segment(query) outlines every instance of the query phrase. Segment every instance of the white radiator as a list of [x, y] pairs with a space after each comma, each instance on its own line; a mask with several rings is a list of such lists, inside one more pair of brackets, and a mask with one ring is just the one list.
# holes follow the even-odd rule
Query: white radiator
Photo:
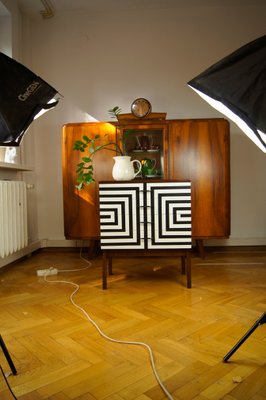
[[0, 257], [3, 258], [20, 250], [26, 247], [28, 243], [27, 222], [27, 210], [26, 187], [26, 183], [22, 181], [0, 181]]

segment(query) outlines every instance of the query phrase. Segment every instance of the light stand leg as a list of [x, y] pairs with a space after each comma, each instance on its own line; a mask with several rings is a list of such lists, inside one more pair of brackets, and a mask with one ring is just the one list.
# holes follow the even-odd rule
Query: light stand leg
[[17, 371], [12, 360], [7, 348], [1, 335], [0, 336], [0, 347], [1, 347], [3, 352], [10, 367], [13, 374], [14, 375], [18, 374], [17, 373]]
[[264, 313], [255, 323], [245, 334], [235, 345], [226, 355], [223, 359], [224, 362], [227, 362], [228, 360], [235, 352], [245, 341], [255, 330], [257, 327], [265, 323], [266, 323], [266, 312], [264, 312]]

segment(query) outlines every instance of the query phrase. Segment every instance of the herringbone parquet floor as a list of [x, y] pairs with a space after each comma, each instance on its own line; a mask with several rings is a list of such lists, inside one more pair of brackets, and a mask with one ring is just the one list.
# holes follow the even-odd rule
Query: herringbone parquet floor
[[[266, 310], [266, 248], [254, 248], [209, 249], [204, 260], [194, 254], [192, 262], [192, 289], [185, 288], [185, 277], [180, 274], [179, 260], [148, 258], [144, 260], [138, 259], [115, 260], [113, 266], [115, 274], [109, 278], [108, 291], [101, 290], [101, 257], [94, 258], [91, 268], [81, 271], [60, 273], [47, 279], [71, 281], [81, 286], [73, 300], [83, 308], [105, 333], [115, 339], [143, 342], [151, 346], [160, 379], [175, 400], [266, 400], [266, 325], [260, 325], [226, 364], [222, 362], [223, 357]], [[38, 400], [42, 399], [59, 400], [159, 400], [167, 398], [157, 381], [152, 370], [148, 352], [145, 348], [133, 345], [122, 345], [105, 340], [81, 311], [73, 306], [69, 297], [75, 288], [67, 283], [48, 283], [36, 275], [36, 270], [54, 267], [60, 269], [79, 269], [87, 266], [76, 251], [54, 249], [41, 251], [28, 258], [0, 270], [1, 289], [0, 296], [0, 331], [18, 371], [18, 375], [7, 378], [18, 400]], [[0, 400], [12, 399], [10, 392], [6, 390], [4, 379], [0, 377]], [[5, 372], [10, 369], [1, 351], [0, 362]]]

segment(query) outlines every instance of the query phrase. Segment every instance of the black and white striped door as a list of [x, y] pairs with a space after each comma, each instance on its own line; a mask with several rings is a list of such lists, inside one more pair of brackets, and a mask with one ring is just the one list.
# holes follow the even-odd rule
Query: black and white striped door
[[101, 238], [101, 247], [104, 249], [183, 249], [191, 247], [191, 186], [190, 182], [153, 182], [149, 183], [101, 183], [99, 187], [100, 189], [100, 216]]
[[147, 223], [147, 248], [152, 249], [182, 249], [191, 248], [191, 182], [164, 182], [162, 183], [146, 183], [147, 213], [146, 217]]
[[133, 249], [145, 249], [144, 216], [144, 206], [143, 183], [103, 183], [99, 185], [100, 193], [100, 219], [101, 241], [101, 248], [106, 249], [124, 249], [128, 248]]

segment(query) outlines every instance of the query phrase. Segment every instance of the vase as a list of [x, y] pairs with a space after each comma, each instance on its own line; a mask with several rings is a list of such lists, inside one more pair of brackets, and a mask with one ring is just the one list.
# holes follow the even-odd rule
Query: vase
[[[112, 174], [114, 180], [119, 181], [132, 180], [140, 173], [142, 166], [139, 160], [132, 160], [131, 162], [131, 157], [129, 156], [116, 156], [114, 157], [115, 163], [113, 167]], [[135, 163], [137, 166], [137, 171], [135, 171], [134, 166]]]
[[142, 168], [142, 173], [143, 177], [152, 176], [150, 175], [155, 175], [156, 160], [154, 159], [144, 158], [146, 159], [141, 160]]

